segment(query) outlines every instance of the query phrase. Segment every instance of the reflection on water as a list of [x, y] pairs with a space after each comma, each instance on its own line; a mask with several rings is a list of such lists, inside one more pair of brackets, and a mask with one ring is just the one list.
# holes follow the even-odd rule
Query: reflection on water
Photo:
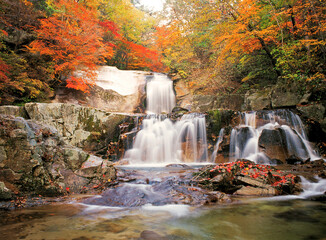
[[[91, 206], [83, 204], [68, 204], [52, 205], [0, 213], [0, 229], [2, 239], [66, 239], [70, 240], [103, 239], [139, 239], [143, 231], [149, 230], [165, 239], [245, 239], [326, 239], [326, 202], [316, 202], [304, 200], [294, 200], [292, 201], [259, 201], [225, 206], [203, 207], [197, 208], [191, 207], [170, 205], [166, 207], [157, 207], [149, 205], [138, 208], [115, 208]], [[159, 239], [157, 238], [143, 238], [145, 239]]]

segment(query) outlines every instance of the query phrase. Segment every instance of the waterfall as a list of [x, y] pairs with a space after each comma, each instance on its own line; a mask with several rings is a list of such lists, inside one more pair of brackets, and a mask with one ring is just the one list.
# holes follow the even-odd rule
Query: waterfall
[[133, 148], [127, 151], [124, 158], [131, 163], [162, 163], [195, 162], [207, 161], [207, 152], [206, 125], [205, 116], [201, 114], [187, 114], [182, 116], [182, 118], [174, 123], [165, 115], [147, 115], [147, 118], [143, 120], [142, 129], [137, 134], [133, 144]]
[[198, 162], [207, 161], [207, 155], [206, 123], [204, 114], [185, 114], [178, 120], [174, 122], [170, 120], [166, 114], [170, 113], [175, 106], [175, 95], [173, 89], [173, 82], [165, 74], [155, 74], [147, 77], [147, 82], [146, 89], [147, 97], [146, 101], [147, 105], [147, 115], [142, 123], [141, 129], [135, 137], [132, 148], [126, 152], [124, 159], [128, 160], [131, 163], [155, 163]]
[[217, 155], [217, 153], [219, 149], [219, 147], [223, 140], [224, 132], [224, 128], [220, 128], [222, 129], [220, 130], [218, 138], [215, 147], [214, 145], [214, 150], [211, 158], [211, 162], [214, 162]]
[[202, 114], [195, 113], [193, 114], [187, 114], [183, 115], [180, 121], [176, 123], [176, 127], [178, 134], [177, 142], [181, 145], [183, 156], [183, 162], [187, 162], [206, 161], [207, 159], [207, 144], [206, 129], [206, 125], [205, 116]]
[[[268, 133], [268, 131], [277, 131], [273, 133], [278, 137], [277, 141], [284, 143], [285, 151], [288, 157], [293, 155], [302, 159], [308, 159], [313, 160], [320, 159], [320, 157], [312, 148], [306, 136], [303, 125], [299, 117], [289, 110], [278, 110], [274, 111], [266, 111], [243, 113], [241, 115], [241, 124], [238, 126], [232, 129], [230, 143], [230, 161], [233, 161], [237, 159], [247, 159], [255, 162], [256, 163], [270, 163], [271, 159], [260, 149], [259, 142], [261, 139], [263, 132]], [[261, 121], [256, 121], [258, 117]], [[272, 139], [267, 140], [272, 142]]]
[[147, 99], [146, 104], [147, 102], [147, 113], [152, 114], [170, 113], [175, 106], [175, 95], [173, 89], [173, 83], [166, 75], [162, 74], [155, 73], [153, 78], [149, 79], [146, 86]]
[[142, 129], [138, 132], [136, 136], [133, 144], [133, 148], [126, 152], [125, 159], [127, 159], [132, 163], [151, 163], [174, 162], [180, 162], [181, 159], [180, 154], [180, 147], [175, 141], [177, 137], [177, 132], [173, 125], [172, 121], [165, 116], [155, 115], [149, 115], [146, 120], [144, 118], [142, 125]]
[[115, 67], [107, 66], [103, 66], [98, 69], [97, 73], [98, 75], [95, 83], [100, 87], [107, 90], [110, 89], [115, 91], [121, 95], [124, 96], [133, 94], [137, 92], [139, 86], [145, 82], [145, 72], [139, 71], [132, 71], [120, 70]]

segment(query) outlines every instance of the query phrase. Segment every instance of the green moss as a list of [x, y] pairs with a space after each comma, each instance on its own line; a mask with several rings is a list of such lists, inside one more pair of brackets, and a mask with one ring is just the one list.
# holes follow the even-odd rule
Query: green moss
[[220, 131], [221, 127], [221, 114], [220, 110], [212, 110], [208, 112], [208, 113], [210, 120], [210, 126], [211, 132], [219, 133], [218, 132]]

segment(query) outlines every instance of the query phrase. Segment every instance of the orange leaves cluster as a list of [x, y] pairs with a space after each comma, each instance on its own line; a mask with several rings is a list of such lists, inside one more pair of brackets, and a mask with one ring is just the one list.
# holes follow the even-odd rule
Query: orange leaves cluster
[[131, 41], [127, 40], [127, 38], [120, 34], [119, 29], [116, 24], [111, 21], [104, 21], [99, 24], [106, 28], [114, 37], [118, 45], [112, 44], [112, 46], [123, 52], [127, 56], [125, 60], [128, 63], [127, 68], [130, 69], [148, 69], [154, 71], [164, 71], [165, 69], [161, 61], [161, 57], [158, 51], [151, 49], [140, 44], [137, 44]]
[[237, 54], [245, 53], [249, 54], [253, 52], [262, 48], [262, 45], [260, 39], [267, 43], [273, 43], [278, 44], [276, 37], [277, 33], [275, 30], [275, 26], [270, 26], [263, 28], [259, 26], [262, 20], [262, 14], [263, 8], [259, 5], [259, 1], [253, 0], [246, 0], [242, 1], [239, 1], [236, 8], [228, 6], [230, 18], [226, 24], [227, 27], [223, 29], [224, 31], [220, 33], [217, 37], [215, 41], [215, 45], [225, 44], [221, 54], [222, 59], [226, 55], [230, 53]]
[[127, 41], [126, 43], [129, 49], [130, 53], [130, 55], [133, 60], [129, 66], [134, 69], [147, 68], [153, 71], [159, 72], [160, 71], [164, 71], [164, 67], [160, 60], [160, 55], [155, 51], [145, 47], [141, 45], [130, 42]]
[[[60, 76], [68, 77], [67, 86], [78, 90], [87, 91], [89, 85], [93, 84], [96, 74], [97, 65], [105, 61], [105, 58], [109, 58], [113, 56], [114, 51], [112, 46], [104, 43], [102, 38], [104, 31], [102, 27], [98, 24], [97, 15], [97, 9], [89, 7], [75, 1], [63, 0], [59, 0], [54, 3], [58, 11], [51, 16], [41, 20], [40, 28], [36, 29], [38, 39], [31, 43], [27, 48], [32, 52], [50, 56], [54, 64], [54, 73]], [[75, 76], [70, 74], [78, 72]]]
[[94, 6], [97, 4], [88, 4], [83, 2], [66, 0], [59, 0], [52, 3], [56, 10], [53, 15], [40, 21], [40, 27], [35, 30], [38, 38], [27, 47], [31, 52], [40, 54], [50, 56], [54, 64], [54, 73], [58, 76], [66, 78], [68, 87], [87, 92], [88, 86], [93, 84], [97, 76], [97, 66], [114, 57], [116, 50], [125, 51], [128, 56], [128, 69], [138, 69], [147, 68], [158, 72], [162, 67], [157, 53], [143, 46], [129, 41], [119, 33], [119, 29], [114, 22], [107, 20], [103, 21], [99, 21], [99, 12]]
[[8, 66], [0, 57], [0, 89], [1, 89], [6, 86], [6, 85], [9, 84], [9, 80], [10, 81], [8, 77], [9, 72], [10, 68], [9, 64]]
[[293, 185], [296, 177], [292, 174], [285, 174], [278, 170], [273, 169], [270, 165], [263, 165], [251, 163], [240, 161], [236, 162], [232, 162], [228, 163], [220, 164], [216, 166], [210, 170], [211, 177], [220, 174], [229, 174], [232, 180], [239, 176], [246, 176], [254, 179], [258, 178], [266, 183], [271, 184], [271, 186], [278, 188], [282, 188], [283, 186], [288, 184]]

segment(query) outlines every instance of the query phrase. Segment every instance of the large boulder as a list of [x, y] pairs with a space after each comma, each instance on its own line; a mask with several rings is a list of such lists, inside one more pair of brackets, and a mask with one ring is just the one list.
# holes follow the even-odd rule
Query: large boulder
[[138, 112], [144, 112], [145, 110], [144, 105], [145, 85], [148, 78], [153, 77], [153, 73], [142, 71], [131, 71], [119, 70], [118, 68], [111, 66], [99, 66], [94, 84], [95, 85], [90, 86], [87, 93], [69, 88], [67, 89], [65, 81], [56, 91], [56, 95], [53, 102], [60, 103], [71, 103], [99, 109], [111, 112], [125, 112], [129, 113]]
[[280, 160], [284, 163], [289, 156], [288, 155], [286, 144], [286, 139], [285, 135], [284, 130], [280, 128], [275, 128], [277, 129], [264, 129], [261, 134], [259, 138], [258, 144], [262, 151], [271, 159], [276, 159]]
[[62, 87], [57, 90], [55, 99], [51, 102], [55, 103], [78, 104], [86, 107], [97, 108], [105, 111], [114, 112], [122, 112], [133, 113], [137, 108], [137, 112], [144, 112], [145, 110], [143, 103], [144, 98], [145, 94], [143, 90], [131, 95], [124, 96], [110, 89], [106, 90], [98, 86], [95, 85], [90, 87], [89, 93], [86, 93], [76, 90], [70, 88]]
[[272, 107], [275, 108], [284, 108], [291, 107], [295, 106], [300, 103], [301, 100], [304, 96], [305, 95], [294, 86], [290, 87], [287, 87], [282, 85], [280, 86], [276, 86], [273, 90], [271, 95], [272, 103]]
[[297, 107], [298, 110], [302, 116], [306, 119], [313, 120], [314, 122], [318, 122], [323, 132], [326, 133], [326, 110], [325, 106], [319, 103], [311, 103], [313, 104], [305, 105], [301, 105]]
[[271, 107], [271, 89], [266, 89], [264, 90], [263, 90], [255, 92], [250, 92], [250, 91], [246, 94], [245, 99], [246, 106], [246, 110], [255, 110], [253, 111], [259, 110], [270, 109]]
[[243, 109], [245, 98], [243, 94], [226, 94], [224, 95], [220, 95], [216, 96], [212, 95], [194, 95], [192, 99], [192, 103], [191, 108], [192, 111], [203, 112], [212, 111], [210, 110], [219, 109], [229, 109], [237, 111], [239, 111]]
[[83, 149], [89, 151], [98, 152], [102, 150], [102, 155], [105, 155], [107, 151], [109, 142], [116, 142], [120, 133], [119, 125], [127, 118], [127, 115], [111, 113], [96, 109], [73, 104], [53, 103], [48, 104], [46, 103], [29, 103], [24, 106], [31, 119], [40, 123], [44, 123], [57, 129], [59, 135], [61, 135], [66, 143]]
[[8, 200], [12, 198], [12, 192], [5, 186], [4, 182], [0, 182], [0, 200]]
[[189, 110], [191, 109], [192, 101], [192, 96], [184, 81], [179, 80], [175, 80], [174, 82], [173, 80], [174, 86], [174, 88], [176, 95], [177, 102], [177, 106], [179, 106], [182, 108]]
[[5, 115], [10, 115], [18, 117], [28, 118], [27, 113], [24, 107], [22, 106], [18, 106], [6, 105], [4, 106], [0, 106], [0, 114]]
[[[53, 196], [65, 194], [68, 191], [73, 191], [77, 193], [83, 191], [85, 186], [92, 184], [98, 185], [100, 181], [107, 181], [115, 178], [115, 171], [112, 165], [107, 161], [94, 156], [72, 146], [65, 144], [57, 130], [52, 127], [19, 117], [0, 115], [0, 180], [4, 185], [1, 189], [2, 200], [7, 196], [13, 197], [17, 194], [28, 195], [36, 195]], [[82, 175], [80, 171], [87, 172], [87, 175]], [[90, 165], [87, 161], [92, 161]]]

